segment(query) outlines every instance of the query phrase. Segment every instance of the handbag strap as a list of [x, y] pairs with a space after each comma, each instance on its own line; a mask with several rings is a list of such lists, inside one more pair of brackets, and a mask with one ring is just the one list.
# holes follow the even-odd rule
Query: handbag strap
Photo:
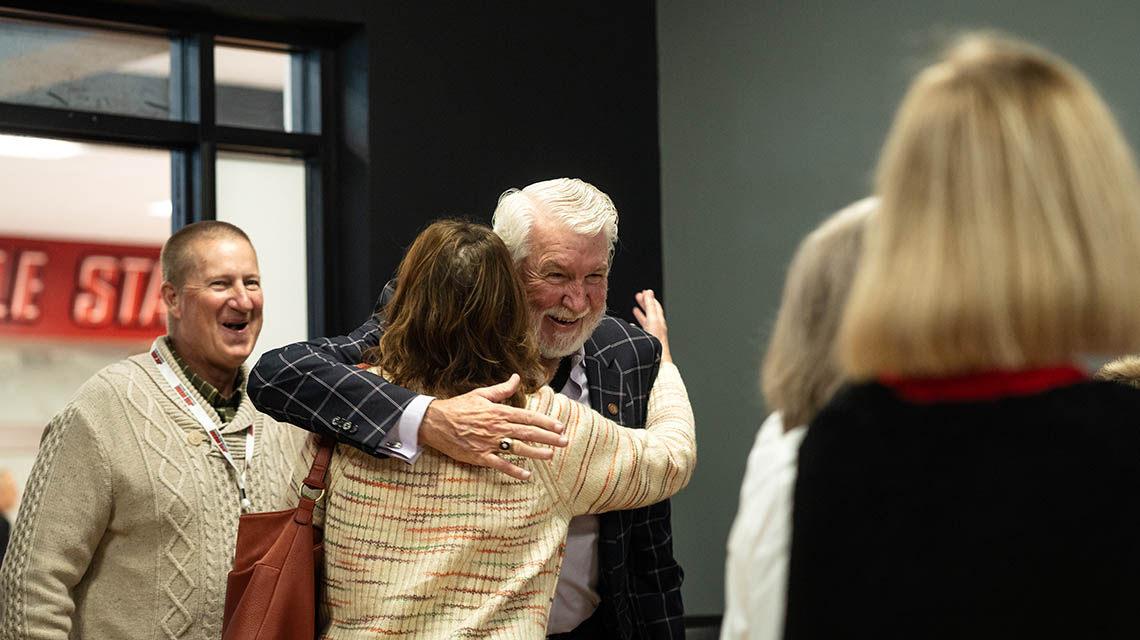
[[319, 435], [318, 440], [319, 448], [312, 464], [309, 475], [304, 479], [303, 483], [309, 487], [322, 490], [326, 488], [325, 479], [333, 451], [336, 443], [335, 439], [326, 435]]
[[[295, 512], [294, 520], [299, 524], [306, 525], [311, 523], [312, 514], [316, 504], [325, 493], [327, 472], [336, 443], [335, 439], [326, 435], [318, 435], [318, 442], [319, 447], [307, 477], [303, 480], [299, 488], [300, 500]], [[315, 498], [306, 494], [304, 487], [319, 491]]]

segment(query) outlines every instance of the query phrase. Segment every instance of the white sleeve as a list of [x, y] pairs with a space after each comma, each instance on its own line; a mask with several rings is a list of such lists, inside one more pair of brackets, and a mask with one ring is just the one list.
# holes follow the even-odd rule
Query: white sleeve
[[799, 427], [785, 434], [779, 412], [770, 415], [761, 427], [749, 457], [741, 491], [739, 510], [729, 535], [725, 573], [726, 605], [721, 634], [721, 640], [778, 640], [782, 638], [785, 615], [787, 572], [791, 530], [791, 512], [798, 449], [807, 428]]
[[381, 441], [380, 448], [381, 452], [410, 464], [414, 463], [422, 452], [422, 447], [418, 442], [418, 433], [428, 406], [435, 398], [427, 395], [417, 395], [404, 409], [398, 422], [389, 431]]

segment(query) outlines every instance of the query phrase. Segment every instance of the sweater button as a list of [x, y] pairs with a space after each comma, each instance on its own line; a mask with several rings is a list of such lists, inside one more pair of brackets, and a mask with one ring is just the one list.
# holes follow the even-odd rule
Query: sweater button
[[197, 446], [205, 441], [205, 436], [202, 432], [198, 431], [192, 431], [186, 434], [186, 439], [187, 443], [191, 446]]

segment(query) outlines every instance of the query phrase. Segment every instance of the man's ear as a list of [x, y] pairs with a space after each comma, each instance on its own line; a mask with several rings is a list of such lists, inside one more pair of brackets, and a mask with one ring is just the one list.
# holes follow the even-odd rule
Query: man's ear
[[161, 293], [164, 304], [165, 303], [168, 313], [172, 316], [180, 319], [180, 310], [177, 303], [178, 303], [179, 290], [170, 281], [163, 281], [161, 288]]

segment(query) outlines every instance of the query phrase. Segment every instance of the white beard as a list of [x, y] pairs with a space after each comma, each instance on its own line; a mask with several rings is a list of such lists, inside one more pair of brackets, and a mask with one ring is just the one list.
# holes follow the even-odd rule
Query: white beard
[[596, 312], [589, 312], [581, 318], [580, 326], [572, 333], [556, 335], [553, 341], [548, 341], [541, 331], [542, 319], [549, 314], [562, 320], [573, 319], [573, 314], [561, 307], [555, 307], [532, 314], [535, 326], [538, 331], [539, 348], [541, 357], [548, 360], [560, 358], [577, 352], [598, 326], [604, 316], [605, 308], [601, 307]]

